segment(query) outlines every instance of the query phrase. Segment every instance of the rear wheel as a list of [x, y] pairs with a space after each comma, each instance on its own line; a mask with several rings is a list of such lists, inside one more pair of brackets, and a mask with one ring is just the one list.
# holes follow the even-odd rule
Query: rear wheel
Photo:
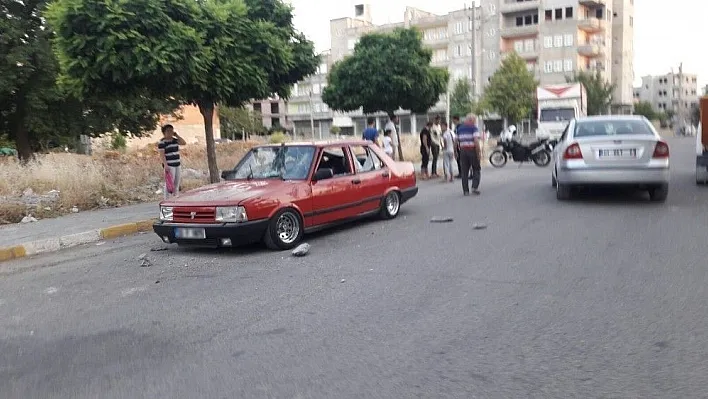
[[654, 202], [665, 202], [668, 196], [669, 187], [668, 184], [662, 184], [662, 185], [654, 187], [649, 190], [650, 200]]
[[556, 182], [556, 192], [557, 200], [563, 201], [570, 200], [572, 195], [572, 187], [568, 185]]
[[286, 250], [291, 249], [298, 245], [301, 240], [304, 233], [304, 226], [300, 214], [292, 208], [279, 210], [271, 219], [263, 239], [264, 243], [269, 249], [276, 250]]
[[396, 191], [390, 191], [384, 198], [381, 205], [380, 216], [383, 219], [391, 219], [395, 218], [398, 214], [400, 210], [401, 198], [400, 194]]
[[552, 173], [552, 181], [551, 179], [552, 187], [554, 187], [554, 189], [557, 185], [557, 181], [554, 175]]
[[495, 150], [490, 154], [489, 161], [492, 166], [496, 168], [499, 168], [504, 167], [508, 160], [507, 154], [502, 151], [498, 150]]

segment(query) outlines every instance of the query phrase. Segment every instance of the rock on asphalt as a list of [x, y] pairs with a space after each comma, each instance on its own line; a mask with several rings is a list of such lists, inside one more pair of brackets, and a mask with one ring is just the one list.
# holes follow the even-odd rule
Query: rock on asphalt
[[[708, 192], [692, 185], [692, 140], [672, 140], [672, 191], [667, 205], [650, 204], [645, 198], [600, 193], [577, 201], [557, 203], [550, 185], [549, 170], [530, 166], [483, 171], [484, 197], [461, 197], [461, 187], [424, 182], [419, 197], [403, 206], [400, 217], [389, 222], [366, 222], [309, 236], [307, 240], [319, 249], [304, 261], [256, 247], [231, 251], [190, 251], [182, 249], [150, 253], [151, 268], [135, 268], [136, 257], [159, 243], [158, 237], [138, 236], [20, 261], [33, 269], [12, 273], [12, 261], [0, 281], [0, 390], [8, 398], [97, 398], [288, 397], [319, 398], [387, 397], [574, 398], [618, 397], [703, 398], [708, 381], [708, 316], [705, 247]], [[442, 206], [457, 222], [435, 227], [430, 224], [431, 209]], [[492, 220], [495, 227], [477, 235], [469, 227], [480, 220]]]

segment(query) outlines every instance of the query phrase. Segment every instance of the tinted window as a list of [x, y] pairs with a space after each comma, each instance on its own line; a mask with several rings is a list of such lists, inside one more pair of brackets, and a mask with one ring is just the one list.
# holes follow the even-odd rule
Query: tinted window
[[540, 121], [543, 122], [548, 122], [569, 121], [575, 118], [575, 110], [572, 108], [561, 108], [557, 109], [545, 109], [541, 110]]
[[642, 120], [590, 120], [586, 121], [580, 121], [576, 122], [575, 128], [573, 136], [577, 137], [613, 136], [620, 135], [653, 135], [653, 131], [647, 122]]

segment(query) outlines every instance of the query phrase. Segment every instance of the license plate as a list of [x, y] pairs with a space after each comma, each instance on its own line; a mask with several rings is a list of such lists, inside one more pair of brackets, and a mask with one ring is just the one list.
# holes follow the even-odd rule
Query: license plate
[[206, 237], [204, 228], [175, 228], [175, 237], [179, 239], [205, 239]]
[[598, 158], [636, 158], [637, 154], [637, 149], [602, 149], [598, 151]]

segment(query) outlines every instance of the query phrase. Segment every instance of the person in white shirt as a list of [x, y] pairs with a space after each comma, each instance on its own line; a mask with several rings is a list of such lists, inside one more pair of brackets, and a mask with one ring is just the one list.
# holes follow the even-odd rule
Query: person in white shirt
[[445, 131], [442, 136], [443, 154], [443, 166], [444, 176], [447, 182], [454, 182], [454, 177], [452, 164], [454, 163], [455, 153], [455, 137], [453, 132], [448, 126], [446, 122], [442, 122], [441, 128]]
[[398, 136], [396, 128], [396, 124], [398, 123], [398, 117], [395, 115], [389, 115], [389, 122], [385, 126], [384, 131], [390, 130], [391, 134], [390, 136], [392, 142], [393, 154], [392, 158], [395, 160], [397, 155], [398, 145], [399, 144], [398, 140]]
[[386, 130], [384, 133], [383, 142], [383, 147], [384, 151], [387, 155], [393, 159], [394, 157], [394, 148], [392, 143], [391, 132], [390, 130]]
[[431, 149], [432, 161], [431, 176], [435, 178], [439, 177], [437, 170], [437, 164], [440, 153], [440, 150], [442, 146], [442, 133], [441, 120], [440, 116], [436, 116], [432, 127], [430, 132], [431, 134]]

